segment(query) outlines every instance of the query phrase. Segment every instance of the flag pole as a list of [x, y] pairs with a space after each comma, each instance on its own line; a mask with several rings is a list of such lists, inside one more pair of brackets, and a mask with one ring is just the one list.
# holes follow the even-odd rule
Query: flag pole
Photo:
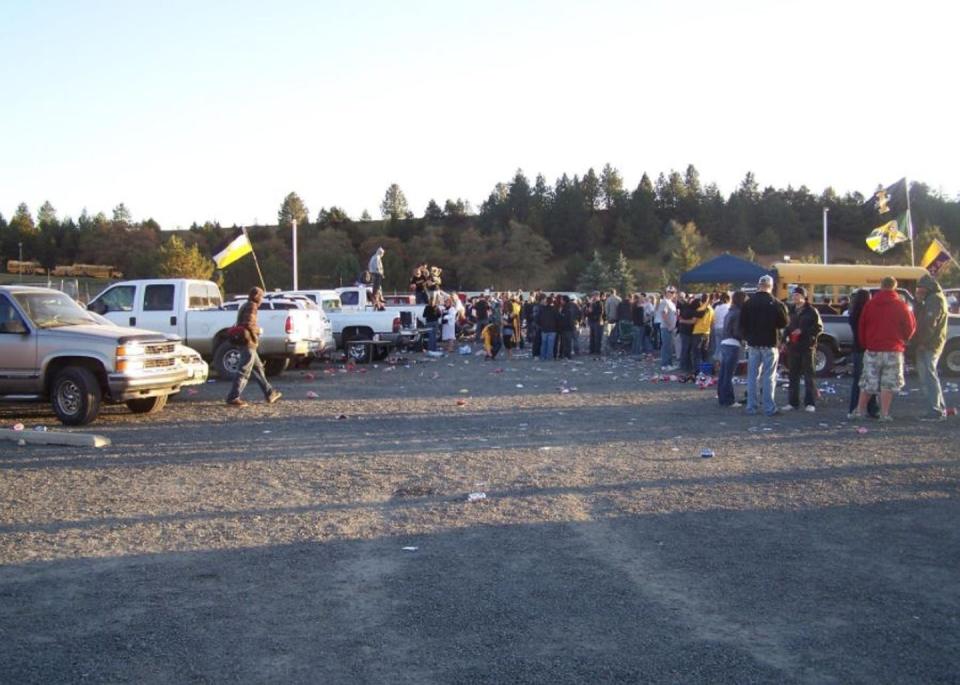
[[266, 293], [266, 288], [264, 278], [261, 270], [256, 256], [255, 251], [247, 233], [246, 227], [241, 227], [241, 229], [247, 238], [249, 243], [250, 243], [251, 253], [253, 257], [257, 272], [259, 276], [261, 283], [262, 288]]
[[909, 239], [910, 237], [910, 246], [911, 266], [916, 266], [915, 259], [914, 232], [910, 202], [910, 190], [909, 181], [907, 177], [904, 178], [907, 209], [908, 224], [910, 232]]

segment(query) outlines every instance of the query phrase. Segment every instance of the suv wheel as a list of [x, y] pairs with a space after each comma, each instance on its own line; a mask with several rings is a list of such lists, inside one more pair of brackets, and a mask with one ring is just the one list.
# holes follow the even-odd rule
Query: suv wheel
[[66, 425], [85, 425], [91, 422], [98, 416], [102, 398], [101, 388], [94, 374], [88, 369], [81, 367], [67, 367], [59, 372], [52, 382], [50, 394], [52, 407], [59, 420]]

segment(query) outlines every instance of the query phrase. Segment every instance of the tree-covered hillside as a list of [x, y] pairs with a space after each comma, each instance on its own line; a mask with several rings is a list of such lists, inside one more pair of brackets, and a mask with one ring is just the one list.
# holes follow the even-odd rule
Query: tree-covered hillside
[[[378, 246], [385, 247], [386, 288], [405, 290], [411, 268], [422, 260], [443, 267], [446, 286], [460, 289], [541, 287], [572, 290], [596, 252], [612, 264], [621, 252], [634, 266], [640, 286], [653, 287], [700, 259], [725, 250], [747, 256], [819, 253], [823, 208], [828, 208], [831, 249], [848, 261], [881, 261], [862, 241], [875, 224], [859, 192], [840, 196], [829, 187], [816, 195], [807, 188], [760, 188], [752, 173], [747, 173], [735, 191], [724, 197], [715, 184], [702, 184], [696, 167], [659, 174], [654, 181], [645, 173], [635, 189], [625, 188], [619, 171], [607, 164], [598, 175], [592, 168], [582, 175], [562, 176], [550, 185], [541, 174], [531, 182], [519, 169], [510, 181], [497, 184], [475, 212], [464, 199], [431, 200], [419, 218], [411, 211], [399, 184], [389, 186], [380, 205], [382, 219], [351, 218], [339, 207], [322, 208], [313, 216], [295, 192], [282, 199], [276, 225], [248, 227], [268, 288], [291, 286], [291, 222], [299, 223], [300, 287], [328, 287], [352, 281]], [[130, 277], [147, 277], [187, 268], [208, 269], [199, 255], [212, 256], [238, 229], [205, 222], [176, 233], [182, 244], [168, 244], [174, 232], [165, 231], [152, 219], [136, 222], [122, 202], [112, 213], [61, 218], [48, 201], [34, 214], [22, 203], [8, 221], [0, 214], [0, 259], [17, 259], [22, 245], [24, 260], [36, 260], [46, 267], [80, 262], [114, 265]], [[932, 236], [938, 236], [960, 247], [960, 202], [937, 194], [920, 181], [909, 187], [918, 258]], [[258, 280], [252, 259], [246, 257], [223, 271], [227, 291], [241, 291]], [[909, 246], [904, 243], [882, 256], [887, 263], [909, 263]]]

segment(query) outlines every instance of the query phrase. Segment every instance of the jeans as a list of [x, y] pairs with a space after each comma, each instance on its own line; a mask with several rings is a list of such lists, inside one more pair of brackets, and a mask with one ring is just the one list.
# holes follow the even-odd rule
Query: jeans
[[720, 406], [729, 406], [735, 403], [736, 399], [732, 381], [736, 371], [739, 359], [741, 349], [739, 345], [720, 344], [720, 368], [717, 389], [718, 398]]
[[554, 350], [556, 342], [557, 334], [556, 332], [541, 331], [541, 340], [540, 357], [542, 361], [552, 360], [554, 357]]
[[700, 334], [693, 334], [690, 336], [689, 363], [691, 368], [691, 372], [696, 374], [700, 372], [700, 364], [705, 361], [704, 354], [704, 343], [705, 345], [704, 335]]
[[427, 349], [430, 351], [437, 351], [438, 324], [429, 322], [427, 324]]
[[634, 326], [631, 341], [631, 354], [635, 356], [639, 356], [644, 352], [642, 326]]
[[685, 333], [680, 333], [680, 341], [681, 347], [679, 363], [681, 371], [688, 373], [693, 372], [693, 368], [691, 365], [691, 334]]
[[607, 342], [608, 346], [612, 351], [618, 343], [619, 339], [619, 328], [616, 321], [609, 324], [611, 326]]
[[656, 348], [652, 336], [652, 328], [649, 324], [642, 327], [641, 337], [642, 339], [642, 350], [644, 354], [653, 353]]
[[660, 332], [661, 339], [660, 358], [661, 367], [672, 366], [674, 346], [673, 332], [661, 327]]
[[482, 343], [482, 330], [489, 322], [489, 318], [485, 318], [476, 320], [475, 329], [475, 343]]
[[[849, 407], [848, 411], [852, 413], [857, 410], [859, 401], [860, 391], [860, 381], [863, 369], [863, 351], [851, 351], [851, 358], [853, 363], [852, 378], [852, 383]], [[868, 414], [871, 416], [879, 416], [879, 406], [877, 396], [872, 396], [867, 407]]]
[[589, 345], [589, 354], [600, 354], [602, 348], [603, 326], [601, 322], [592, 320], [588, 321], [590, 340]]
[[559, 357], [568, 359], [572, 357], [572, 352], [574, 332], [571, 330], [566, 330], [559, 333], [559, 344], [560, 342]]
[[778, 411], [775, 401], [776, 379], [776, 370], [779, 357], [779, 352], [777, 348], [767, 347], [750, 347], [748, 351], [747, 394], [747, 403], [746, 412], [752, 414], [758, 411], [758, 402], [762, 397], [763, 411], [766, 415], [773, 415]]
[[931, 412], [941, 415], [945, 414], [946, 408], [940, 383], [936, 369], [941, 353], [922, 349], [918, 349], [916, 353], [916, 365], [918, 380], [927, 403], [927, 407]]
[[657, 323], [653, 323], [653, 327], [652, 340], [654, 348], [655, 349], [659, 350], [661, 346], [661, 324]]
[[266, 399], [274, 390], [266, 378], [263, 365], [257, 353], [257, 348], [243, 347], [240, 353], [240, 368], [233, 380], [230, 392], [227, 397], [227, 401], [239, 399], [249, 381], [251, 374], [263, 392]]
[[789, 404], [795, 408], [799, 408], [799, 386], [801, 374], [804, 381], [804, 406], [815, 406], [816, 395], [814, 373], [814, 361], [815, 349], [788, 349], [789, 387]]

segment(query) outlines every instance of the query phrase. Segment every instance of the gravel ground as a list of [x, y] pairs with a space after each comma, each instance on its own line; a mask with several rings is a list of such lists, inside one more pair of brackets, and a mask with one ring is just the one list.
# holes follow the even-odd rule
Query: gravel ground
[[[247, 409], [225, 407], [226, 384], [212, 382], [173, 401], [158, 416], [135, 416], [111, 407], [90, 430], [111, 437], [114, 446], [99, 450], [0, 444], [0, 682], [564, 683], [569, 682], [957, 682], [960, 677], [960, 461], [956, 444], [960, 420], [922, 424], [917, 393], [895, 399], [893, 424], [846, 422], [847, 380], [833, 380], [816, 413], [763, 418], [717, 407], [713, 389], [649, 381], [650, 366], [620, 357], [544, 363], [526, 358], [491, 363], [461, 355], [435, 360], [413, 355], [406, 364], [287, 372], [277, 383], [286, 396], [276, 405], [261, 404], [257, 386], [247, 388]], [[0, 424], [55, 424], [46, 406], [0, 406]]]

